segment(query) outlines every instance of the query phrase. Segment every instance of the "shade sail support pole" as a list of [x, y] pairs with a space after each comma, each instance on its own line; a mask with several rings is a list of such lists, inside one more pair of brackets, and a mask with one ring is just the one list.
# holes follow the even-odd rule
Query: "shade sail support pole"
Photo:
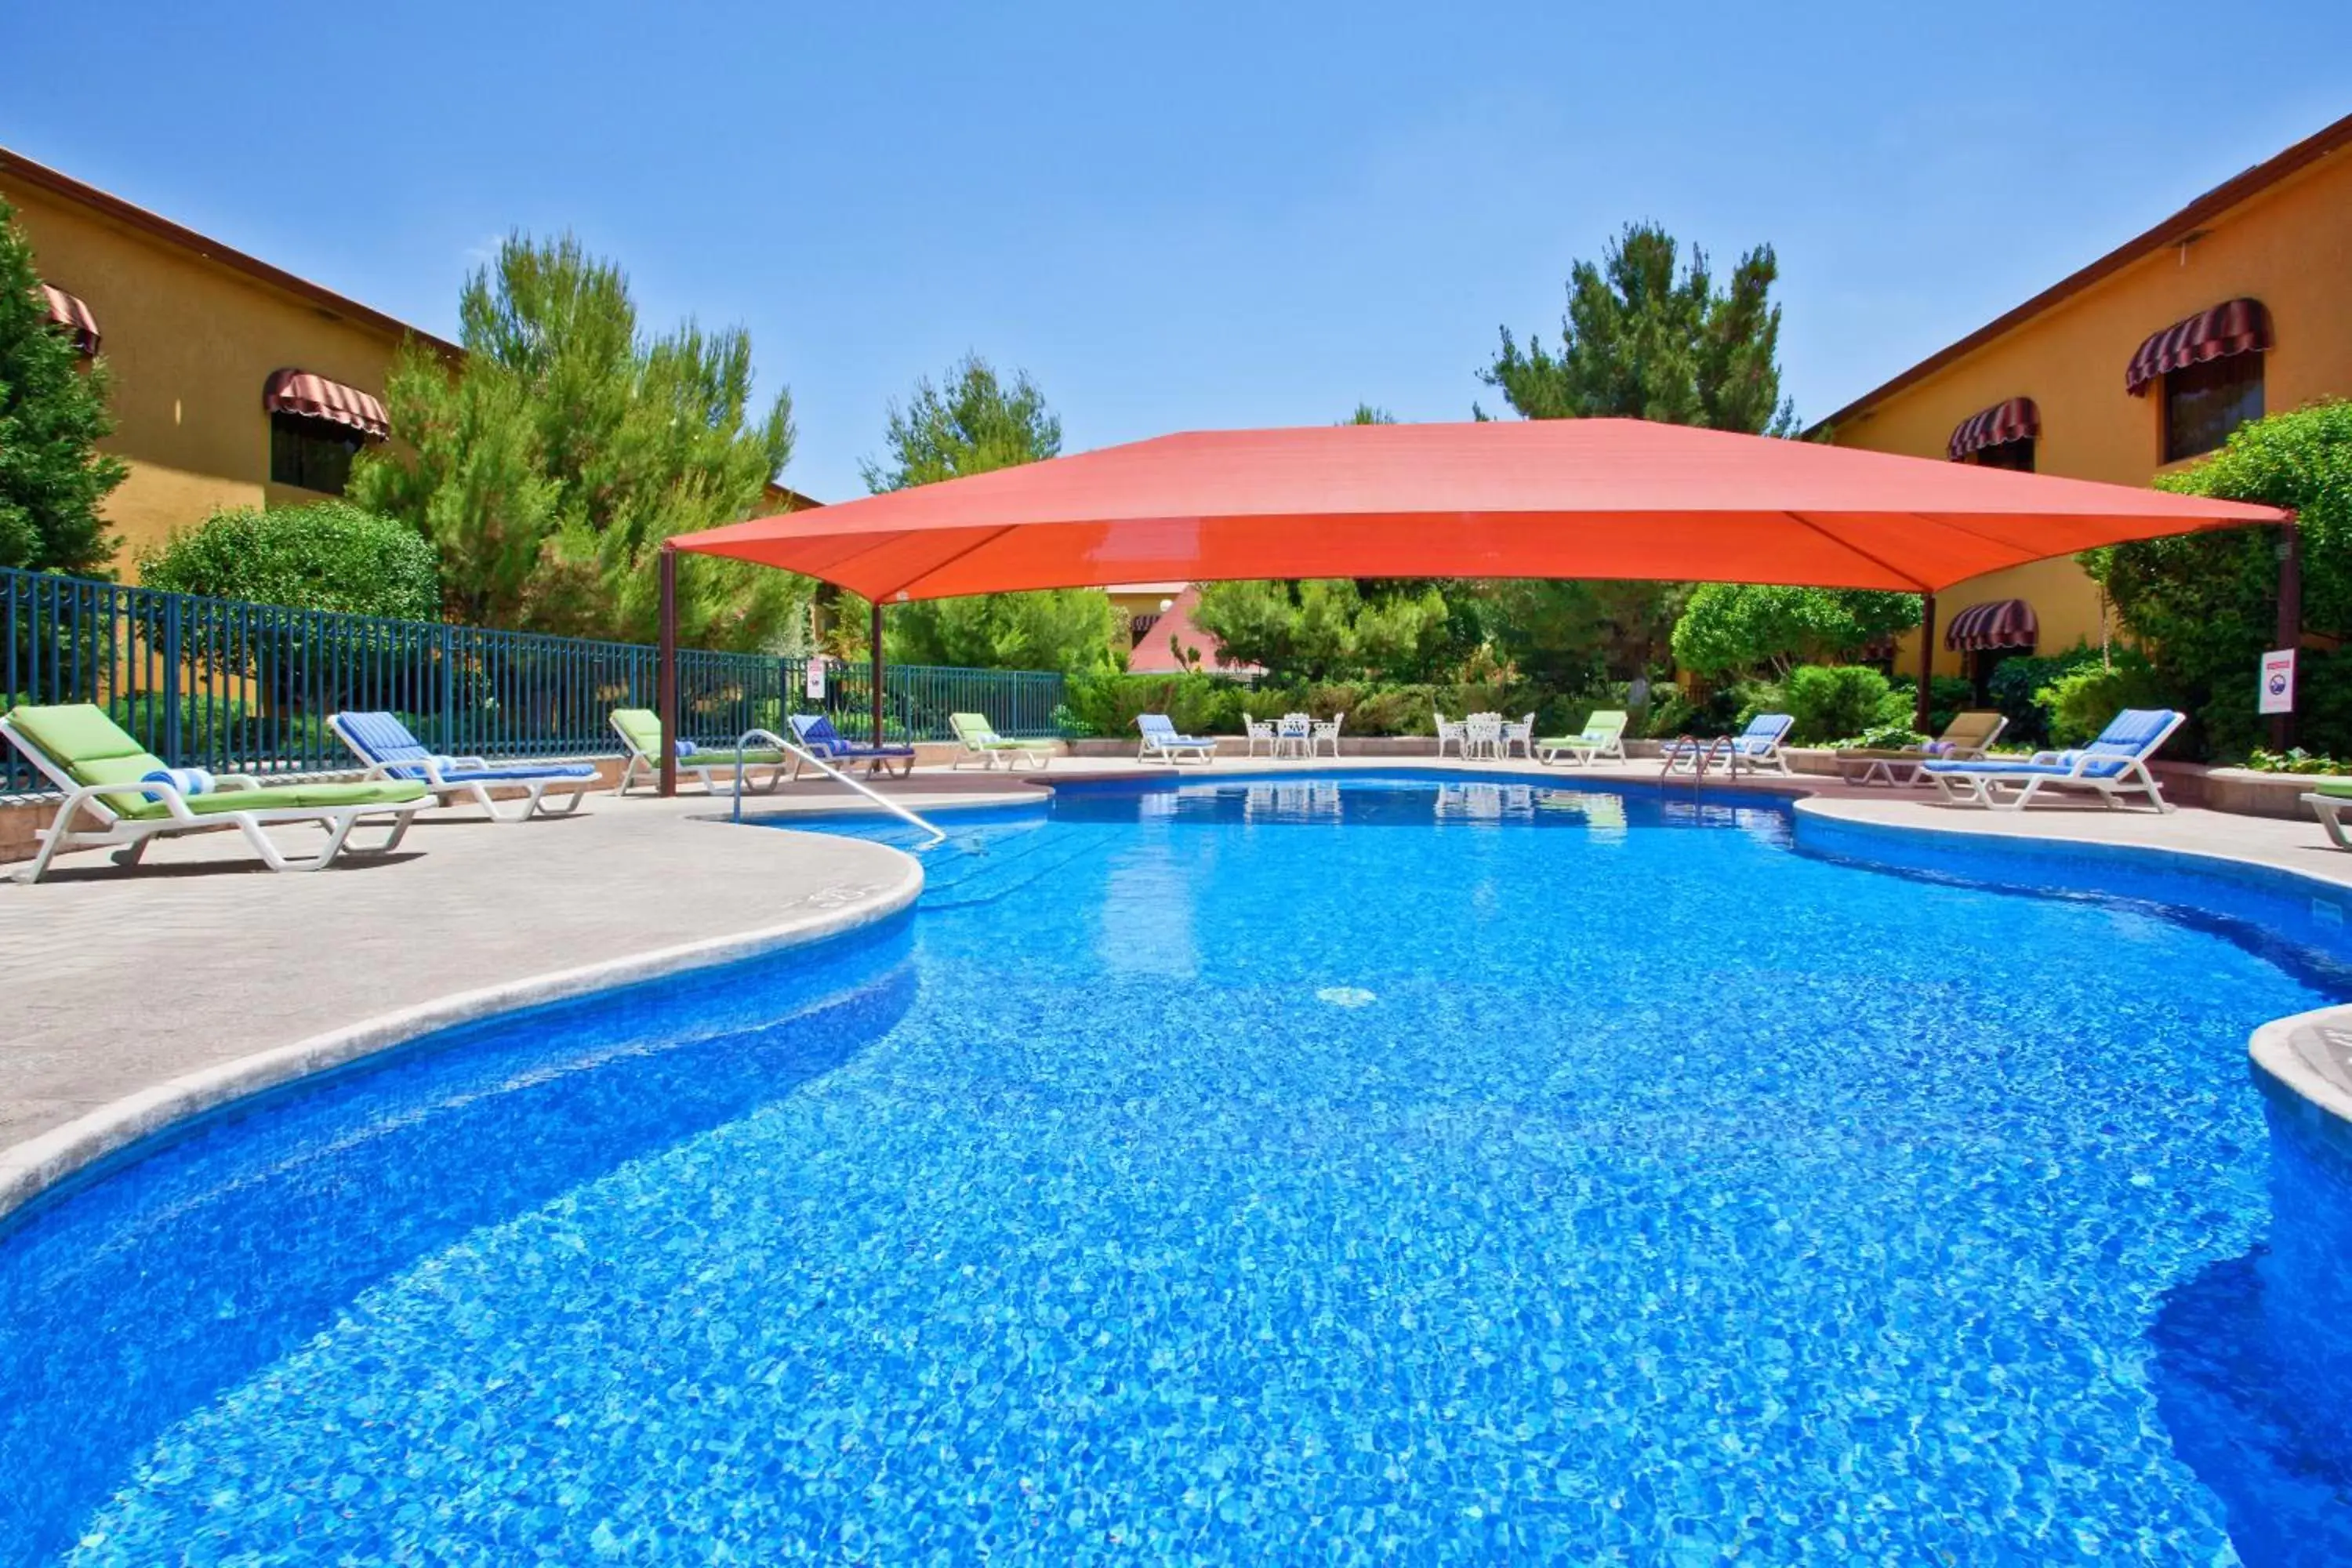
[[[2276, 640], [2273, 647], [2284, 650], [2297, 649], [2302, 636], [2302, 585], [2299, 518], [2293, 513], [2281, 530], [2277, 545], [2278, 574], [2276, 614]], [[2283, 752], [2292, 749], [2295, 742], [2295, 715], [2292, 710], [2270, 716], [2270, 738], [2273, 751]]]
[[656, 552], [659, 601], [656, 703], [661, 729], [661, 754], [658, 764], [658, 795], [666, 798], [676, 795], [678, 712], [677, 552], [673, 545], [665, 542]]
[[870, 616], [871, 744], [877, 748], [884, 744], [884, 605], [878, 597], [872, 602]]
[[1931, 593], [1923, 593], [1919, 671], [1915, 708], [1915, 730], [1922, 734], [1930, 734], [1930, 710], [1937, 613], [1936, 595]]

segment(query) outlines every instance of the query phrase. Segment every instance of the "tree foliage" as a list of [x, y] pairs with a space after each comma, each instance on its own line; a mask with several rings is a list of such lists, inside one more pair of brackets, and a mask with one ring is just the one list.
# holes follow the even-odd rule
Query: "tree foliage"
[[[2198, 721], [2192, 742], [2224, 756], [2243, 756], [2261, 737], [2255, 698], [2257, 659], [2275, 639], [2278, 573], [2275, 529], [2217, 531], [2131, 543], [2089, 552], [2081, 560], [2149, 656], [2154, 687]], [[2301, 743], [2341, 755], [2352, 754], [2352, 657], [2335, 646], [2352, 635], [2352, 401], [2334, 401], [2268, 416], [2241, 427], [2214, 458], [2185, 472], [2160, 477], [2158, 487], [2184, 493], [2292, 507], [2299, 516], [2305, 638], [2298, 680]]]
[[[413, 524], [439, 549], [446, 604], [453, 616], [480, 625], [644, 641], [657, 630], [655, 555], [662, 539], [758, 515], [793, 447], [789, 395], [781, 391], [763, 411], [753, 408], [751, 342], [740, 328], [707, 332], [689, 321], [667, 334], [645, 334], [623, 272], [587, 254], [573, 237], [540, 244], [518, 234], [466, 282], [459, 307], [466, 361], [454, 368], [416, 343], [404, 345], [386, 390], [394, 439], [357, 460], [348, 494], [358, 504]], [[748, 564], [688, 556], [678, 563], [680, 635], [689, 646], [738, 649], [772, 646], [793, 636], [811, 586], [804, 579]]]
[[[1532, 334], [1524, 346], [1505, 328], [1499, 351], [1482, 376], [1516, 413], [1529, 419], [1616, 416], [1779, 436], [1795, 432], [1794, 407], [1781, 395], [1777, 353], [1780, 311], [1769, 298], [1778, 266], [1770, 246], [1759, 246], [1740, 259], [1727, 285], [1718, 288], [1704, 251], [1693, 246], [1686, 266], [1676, 240], [1655, 224], [1632, 224], [1608, 247], [1601, 262], [1574, 262], [1558, 350]], [[1498, 650], [1535, 679], [1561, 689], [1643, 676], [1663, 661], [1690, 588], [1677, 584], [1528, 581], [1493, 584], [1488, 627]]]
[[31, 247], [7, 204], [0, 200], [0, 567], [89, 574], [105, 569], [117, 542], [108, 535], [99, 508], [128, 472], [122, 460], [98, 451], [96, 443], [114, 428], [108, 405], [109, 377], [102, 360], [82, 370], [77, 347], [49, 318]]
[[1016, 372], [1008, 383], [985, 360], [970, 353], [949, 371], [943, 385], [921, 377], [908, 403], [888, 406], [885, 435], [887, 460], [867, 460], [860, 467], [870, 491], [880, 493], [1042, 460], [1059, 455], [1063, 433], [1037, 385], [1024, 372]]
[[1710, 583], [1694, 588], [1671, 636], [1673, 653], [1682, 666], [1706, 676], [1748, 673], [1767, 668], [1782, 676], [1801, 661], [1835, 660], [1859, 652], [1873, 643], [1920, 624], [1921, 604], [1916, 595], [1872, 591]]
[[1503, 328], [1500, 351], [1482, 375], [1523, 418], [1621, 416], [1750, 433], [1790, 435], [1797, 429], [1793, 405], [1781, 395], [1776, 348], [1781, 310], [1769, 299], [1778, 263], [1769, 245], [1759, 246], [1741, 258], [1725, 288], [1717, 288], [1705, 252], [1694, 245], [1685, 266], [1675, 239], [1656, 224], [1629, 224], [1598, 266], [1582, 260], [1573, 264], [1558, 352], [1532, 334], [1524, 348]]
[[435, 548], [412, 526], [337, 500], [291, 508], [221, 510], [140, 559], [142, 584], [170, 591], [317, 610], [426, 621], [439, 619], [442, 598]]
[[1446, 598], [1436, 584], [1375, 584], [1384, 591], [1368, 595], [1356, 581], [1342, 578], [1282, 582], [1243, 581], [1204, 584], [1192, 616], [1196, 626], [1218, 639], [1227, 664], [1257, 665], [1282, 676], [1317, 681], [1366, 678], [1409, 681], [1423, 679], [1447, 642], [1450, 615]]
[[[978, 355], [967, 355], [938, 384], [923, 377], [906, 405], [891, 404], [884, 430], [887, 457], [861, 466], [869, 489], [880, 493], [1051, 458], [1061, 450], [1061, 427], [1036, 384], [1024, 372], [1006, 380]], [[1079, 674], [1112, 667], [1120, 623], [1108, 595], [1099, 589], [1083, 588], [920, 601], [891, 608], [887, 618], [886, 652], [895, 661], [986, 668], [1053, 669]], [[845, 594], [836, 604], [838, 619], [863, 621], [865, 604]]]

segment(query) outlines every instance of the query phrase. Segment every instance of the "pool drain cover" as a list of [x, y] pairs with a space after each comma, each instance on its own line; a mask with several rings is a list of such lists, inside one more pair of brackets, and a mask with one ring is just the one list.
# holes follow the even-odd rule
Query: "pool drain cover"
[[1349, 1007], [1359, 1007], [1370, 1005], [1378, 999], [1376, 994], [1367, 989], [1345, 986], [1331, 986], [1318, 989], [1316, 993], [1317, 999], [1329, 1005]]

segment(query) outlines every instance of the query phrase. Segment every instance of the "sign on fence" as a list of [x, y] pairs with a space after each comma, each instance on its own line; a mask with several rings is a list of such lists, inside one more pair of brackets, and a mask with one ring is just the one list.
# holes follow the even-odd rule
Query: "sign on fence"
[[804, 697], [811, 701], [822, 701], [825, 696], [827, 669], [827, 659], [824, 654], [811, 656], [807, 662], [804, 676]]
[[2267, 651], [2262, 656], [2257, 712], [2263, 715], [2288, 714], [2294, 712], [2296, 657], [2294, 649]]

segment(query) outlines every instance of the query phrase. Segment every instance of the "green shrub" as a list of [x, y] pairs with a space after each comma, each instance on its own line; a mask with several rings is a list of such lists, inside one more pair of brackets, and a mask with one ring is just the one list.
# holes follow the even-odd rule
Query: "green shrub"
[[2095, 663], [2077, 667], [2057, 677], [2036, 696], [2046, 719], [2051, 743], [2060, 747], [2080, 746], [2095, 738], [2123, 709], [2172, 707], [2168, 682], [2146, 658], [2128, 650], [2116, 654], [2112, 668]]
[[281, 510], [239, 509], [215, 511], [202, 523], [140, 558], [142, 584], [170, 591], [295, 607], [414, 620], [438, 620], [441, 607], [438, 560], [432, 544], [408, 525], [336, 500]]
[[1801, 744], [1816, 744], [1858, 734], [1879, 724], [1900, 721], [1886, 711], [1893, 692], [1886, 676], [1867, 666], [1804, 666], [1790, 671], [1785, 684], [1788, 710], [1795, 721], [1792, 739]]
[[2256, 746], [2244, 765], [2252, 771], [2293, 774], [2330, 774], [2352, 773], [2352, 763], [2324, 754], [2315, 754], [2298, 747], [2278, 753]]
[[1181, 732], [1204, 735], [1240, 733], [1244, 689], [1231, 679], [1198, 672], [1177, 674], [1103, 673], [1074, 677], [1066, 684], [1066, 733], [1124, 738], [1135, 734], [1134, 720], [1142, 713], [1165, 713]]
[[2010, 721], [2000, 739], [2003, 745], [2016, 744], [2037, 749], [2051, 743], [2047, 712], [2036, 700], [2041, 692], [2062, 677], [2084, 668], [2102, 665], [2099, 651], [2079, 643], [2070, 649], [2044, 657], [2012, 657], [1998, 664], [1986, 683], [1989, 704]]
[[[2090, 552], [2081, 560], [2150, 655], [2167, 706], [2184, 709], [2193, 722], [2170, 749], [2181, 755], [2242, 756], [2263, 736], [2263, 722], [2256, 711], [2257, 660], [2275, 639], [2276, 529], [2221, 529]], [[2160, 489], [2295, 509], [2301, 535], [2304, 630], [2320, 642], [2352, 637], [2352, 401], [2309, 405], [2251, 422], [2234, 432], [2220, 453], [2187, 471], [2160, 477]], [[2298, 739], [2315, 749], [2341, 754], [2352, 751], [2352, 695], [2343, 691], [2352, 668], [2345, 652], [2305, 648], [2299, 679]]]

